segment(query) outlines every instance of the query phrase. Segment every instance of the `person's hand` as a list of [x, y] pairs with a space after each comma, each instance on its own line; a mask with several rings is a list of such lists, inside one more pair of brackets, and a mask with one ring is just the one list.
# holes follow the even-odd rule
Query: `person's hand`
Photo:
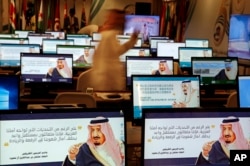
[[182, 102], [180, 102], [179, 105], [180, 108], [185, 108], [186, 107], [186, 103]]
[[80, 144], [76, 144], [74, 145], [73, 145], [69, 148], [68, 153], [69, 153], [68, 156], [70, 160], [76, 160], [76, 155], [78, 154], [80, 146], [82, 145]]
[[173, 108], [180, 108], [180, 103], [177, 103], [175, 100], [172, 105]]
[[212, 141], [205, 143], [202, 148], [202, 154], [204, 157], [208, 157], [209, 153], [211, 150], [212, 146], [215, 141]]
[[139, 37], [138, 36], [140, 32], [139, 30], [134, 30], [134, 31], [131, 36], [131, 37], [135, 39]]

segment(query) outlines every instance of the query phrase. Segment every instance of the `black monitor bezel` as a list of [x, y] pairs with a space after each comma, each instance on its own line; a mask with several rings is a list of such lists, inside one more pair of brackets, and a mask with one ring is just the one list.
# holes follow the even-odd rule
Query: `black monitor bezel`
[[[180, 77], [184, 79], [182, 80], [186, 80], [189, 78], [198, 78], [199, 83], [200, 81], [200, 76], [198, 75], [132, 75], [131, 81], [132, 80], [133, 82], [133, 78], [136, 77], [159, 77], [157, 78], [164, 77], [169, 77], [176, 78]], [[134, 88], [132, 85], [131, 95], [131, 99], [133, 104], [132, 105], [132, 125], [135, 126], [142, 126], [143, 121], [142, 116], [139, 118], [135, 118], [134, 113], [135, 109], [134, 111], [134, 99], [133, 88]], [[200, 102], [199, 103], [201, 107], [201, 96], [200, 85], [199, 87], [199, 95], [200, 99], [199, 97]], [[143, 108], [140, 110], [143, 111]], [[185, 79], [186, 77], [187, 79]], [[143, 115], [143, 112], [142, 113]]]

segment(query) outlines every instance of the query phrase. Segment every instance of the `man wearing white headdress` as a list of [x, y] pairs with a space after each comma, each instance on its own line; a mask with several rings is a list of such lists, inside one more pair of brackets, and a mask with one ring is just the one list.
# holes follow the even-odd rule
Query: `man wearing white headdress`
[[50, 68], [47, 73], [46, 77], [49, 78], [71, 78], [72, 76], [72, 71], [68, 65], [65, 58], [63, 57], [59, 57], [57, 60], [57, 66], [53, 68]]
[[202, 165], [223, 164], [230, 164], [230, 150], [248, 150], [250, 149], [250, 145], [248, 140], [246, 139], [244, 135], [243, 130], [239, 121], [239, 118], [231, 116], [226, 118], [225, 118], [220, 126], [221, 131], [220, 135], [219, 140], [213, 141], [208, 142], [204, 144], [202, 148], [202, 152], [200, 154], [196, 163], [196, 165]]
[[154, 70], [152, 73], [152, 75], [170, 75], [174, 73], [170, 70], [166, 60], [161, 60], [159, 63], [159, 69], [158, 70]]
[[107, 118], [102, 117], [98, 117], [92, 120], [91, 120], [89, 125], [88, 126], [89, 133], [88, 138], [86, 143], [81, 144], [77, 144], [70, 147], [68, 156], [67, 157], [63, 164], [63, 166], [75, 166], [73, 165], [82, 166], [88, 166], [92, 165], [97, 166], [120, 166], [124, 165], [125, 154], [124, 149], [124, 144], [122, 141], [118, 141], [115, 137], [112, 130]]
[[183, 95], [181, 95], [180, 99], [177, 99], [179, 100], [173, 102], [172, 107], [176, 108], [189, 107], [198, 107], [200, 106], [199, 99], [199, 92], [198, 90], [193, 88], [190, 80], [184, 80], [186, 81], [182, 81], [181, 87], [182, 89]]
[[215, 77], [215, 80], [235, 80], [237, 75], [237, 69], [235, 64], [234, 66], [234, 63], [230, 60], [226, 60], [225, 63], [225, 68], [220, 71]]

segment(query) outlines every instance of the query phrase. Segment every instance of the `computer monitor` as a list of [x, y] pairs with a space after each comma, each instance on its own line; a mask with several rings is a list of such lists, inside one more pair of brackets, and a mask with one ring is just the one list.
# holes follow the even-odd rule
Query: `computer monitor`
[[126, 84], [128, 89], [131, 89], [131, 76], [134, 75], [173, 75], [174, 71], [173, 62], [173, 58], [171, 57], [147, 57], [131, 56], [127, 56], [126, 59]]
[[159, 36], [160, 22], [160, 16], [154, 15], [126, 15], [125, 18], [124, 35], [128, 35], [133, 33], [135, 30], [139, 31], [142, 37], [143, 43], [148, 43], [149, 41], [149, 36]]
[[20, 67], [20, 55], [22, 52], [31, 53], [40, 53], [40, 46], [37, 44], [0, 44], [0, 67]]
[[27, 38], [0, 38], [0, 43], [2, 44], [6, 43], [4, 44], [29, 44], [29, 39]]
[[90, 42], [90, 46], [94, 46], [95, 48], [95, 50], [98, 46], [100, 42], [101, 41], [95, 40], [91, 40]]
[[183, 42], [158, 42], [157, 45], [157, 57], [171, 56], [175, 59], [174, 60], [178, 61], [179, 57], [179, 47], [184, 47], [187, 45]]
[[250, 106], [250, 95], [249, 91], [250, 89], [249, 85], [250, 81], [250, 76], [244, 75], [246, 76], [238, 76], [238, 92], [237, 90], [238, 102], [240, 104], [238, 104], [240, 108], [246, 108], [244, 107], [249, 108]]
[[19, 38], [19, 35], [17, 34], [10, 34], [0, 33], [0, 38]]
[[[66, 162], [70, 147], [76, 146], [80, 149], [79, 156], [75, 159], [77, 160], [76, 164], [79, 165], [79, 161], [86, 158], [82, 157], [83, 153], [81, 153], [83, 150], [88, 149], [86, 153], [88, 160], [84, 160], [80, 165], [113, 165], [125, 165], [126, 161], [126, 128], [124, 112], [120, 109], [96, 109], [84, 108], [80, 109], [72, 108], [73, 109], [54, 110], [56, 109], [44, 110], [31, 110], [12, 113], [2, 112], [0, 114], [0, 129], [1, 133], [0, 142], [1, 147], [0, 150], [0, 165], [7, 165], [12, 166], [16, 165], [29, 166], [62, 166], [64, 162]], [[106, 158], [98, 157], [102, 155], [91, 155], [98, 153], [90, 139], [93, 132], [100, 133], [100, 128], [106, 139], [101, 151], [103, 153], [108, 154]], [[97, 144], [99, 139], [95, 138]]]
[[50, 34], [54, 37], [51, 38], [56, 39], [65, 39], [65, 32], [63, 31], [45, 31], [45, 34]]
[[212, 47], [179, 47], [179, 64], [180, 68], [189, 72], [191, 71], [189, 71], [191, 68], [191, 57], [212, 57], [213, 55], [213, 51]]
[[3, 110], [18, 110], [19, 108], [19, 101], [20, 83], [20, 77], [17, 75], [0, 75], [0, 112]]
[[200, 75], [201, 82], [201, 89], [205, 89], [205, 93], [209, 95], [213, 95], [215, 90], [218, 89], [226, 90], [233, 89], [237, 90], [238, 82], [238, 58], [236, 57], [192, 57], [191, 62], [192, 60], [192, 74], [196, 75]]
[[134, 47], [130, 49], [123, 54], [119, 57], [121, 63], [122, 62], [126, 62], [126, 57], [129, 56], [134, 56], [147, 57], [151, 56], [150, 51], [151, 50], [147, 47]]
[[73, 55], [71, 54], [52, 54], [32, 53], [21, 53], [21, 78], [25, 85], [26, 86], [31, 88], [31, 95], [36, 96], [48, 95], [49, 96], [51, 88], [52, 90], [57, 89], [56, 90], [63, 87], [71, 85], [73, 80], [73, 76], [72, 71], [73, 67], [72, 63], [73, 59]]
[[157, 56], [158, 52], [157, 54], [157, 48], [158, 42], [173, 43], [174, 41], [175, 40], [164, 38], [163, 38], [154, 37], [150, 38], [150, 44], [149, 48], [150, 46], [150, 51], [153, 56]]
[[205, 39], [199, 38], [187, 38], [186, 37], [185, 42], [186, 47], [209, 47], [209, 40], [204, 38]]
[[90, 41], [92, 40], [92, 37], [85, 34], [68, 34], [66, 35], [67, 39], [73, 39], [74, 41], [74, 45], [90, 45]]
[[[118, 35], [116, 36], [118, 40], [120, 43], [121, 44], [123, 44], [130, 40], [131, 36], [129, 35]], [[135, 47], [141, 47], [142, 45], [142, 38], [138, 37], [137, 41], [134, 46]]]
[[200, 80], [199, 76], [191, 75], [185, 75], [181, 76], [173, 75], [132, 75], [132, 89], [133, 111], [133, 119], [132, 121], [133, 125], [141, 125], [142, 121], [142, 114], [143, 108], [167, 108], [192, 107], [192, 108], [196, 107], [200, 107]]
[[102, 33], [97, 32], [93, 32], [92, 35], [92, 40], [96, 41], [100, 41], [102, 37], [101, 34]]
[[94, 51], [95, 53], [95, 48], [94, 46], [82, 45], [57, 45], [57, 54], [73, 54], [73, 68], [77, 68], [88, 67], [92, 66]]
[[19, 38], [28, 38], [28, 34], [31, 33], [35, 33], [35, 31], [29, 30], [15, 30], [14, 34], [18, 35]]
[[230, 15], [229, 26], [228, 45], [228, 56], [231, 57], [237, 57], [240, 59], [250, 60], [250, 56], [249, 33], [249, 26], [250, 14], [232, 14]]
[[151, 36], [153, 35], [149, 36], [149, 44], [151, 44], [151, 39], [158, 39], [169, 40], [169, 37], [167, 36]]
[[[215, 165], [226, 166], [231, 165], [229, 156], [225, 154], [229, 154], [232, 155], [230, 148], [237, 150], [249, 150], [249, 144], [248, 140], [250, 135], [250, 113], [247, 109], [231, 108], [189, 108], [184, 109], [180, 108], [176, 109], [158, 109], [144, 109], [143, 112], [142, 143], [142, 165], [146, 166], [157, 165], [188, 166]], [[203, 156], [201, 153], [203, 147], [211, 147], [212, 147], [208, 155], [205, 152]], [[233, 148], [230, 143], [234, 136], [227, 133], [232, 133], [232, 129], [236, 136], [236, 139]]]
[[39, 44], [41, 49], [42, 49], [43, 39], [53, 39], [54, 37], [52, 34], [48, 33], [30, 33], [29, 32], [28, 37], [29, 44]]
[[43, 53], [47, 53], [49, 54], [54, 53], [54, 55], [57, 51], [57, 45], [74, 45], [74, 40], [72, 39], [49, 39], [46, 38], [42, 39], [42, 51]]

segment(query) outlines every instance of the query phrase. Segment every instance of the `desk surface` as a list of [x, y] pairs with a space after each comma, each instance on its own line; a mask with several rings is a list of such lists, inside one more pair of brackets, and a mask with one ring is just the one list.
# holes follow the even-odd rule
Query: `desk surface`
[[[97, 92], [92, 95], [95, 97], [97, 103], [97, 107], [121, 107], [132, 108], [133, 103], [131, 99], [131, 93], [129, 92], [118, 92], [116, 93], [120, 94], [121, 98], [108, 98], [107, 95], [112, 93], [108, 92]], [[201, 106], [204, 107], [224, 107], [227, 101], [227, 99], [230, 94], [230, 92], [226, 91], [219, 91], [213, 96], [205, 96], [203, 92], [201, 92]], [[20, 97], [20, 105], [21, 109], [27, 109], [27, 105], [30, 104], [53, 104], [56, 96], [60, 91], [56, 92], [53, 92], [51, 96], [47, 97], [42, 97], [36, 98], [38, 97], [26, 96], [30, 94], [28, 92], [23, 96]]]

